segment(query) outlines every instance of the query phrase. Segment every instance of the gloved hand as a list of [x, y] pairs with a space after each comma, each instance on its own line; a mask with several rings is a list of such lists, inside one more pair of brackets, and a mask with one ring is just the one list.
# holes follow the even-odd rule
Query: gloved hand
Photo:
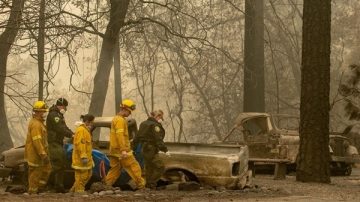
[[122, 150], [120, 159], [124, 159], [128, 157], [129, 155], [127, 151], [123, 151]]
[[83, 165], [85, 165], [89, 162], [88, 158], [81, 158], [81, 161]]
[[161, 151], [158, 152], [164, 154], [169, 157], [171, 156], [171, 155], [169, 151], [165, 152]]

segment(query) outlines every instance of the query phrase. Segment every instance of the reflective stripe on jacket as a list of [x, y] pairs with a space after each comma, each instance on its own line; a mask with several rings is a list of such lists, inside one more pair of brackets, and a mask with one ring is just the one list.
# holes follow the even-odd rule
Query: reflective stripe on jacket
[[118, 115], [113, 118], [111, 126], [110, 135], [110, 147], [109, 156], [121, 157], [120, 156], [122, 151], [125, 151], [130, 152], [131, 150], [129, 138], [127, 120], [123, 117]]
[[35, 118], [33, 117], [30, 121], [28, 127], [28, 131], [25, 146], [25, 151], [24, 156], [29, 166], [32, 166], [37, 167], [43, 165], [43, 162], [41, 156], [44, 155], [48, 155], [48, 150], [47, 131], [44, 122], [41, 118]]
[[[86, 124], [82, 124], [76, 129], [73, 142], [74, 148], [73, 146], [72, 161], [72, 168], [76, 169], [85, 170], [91, 169], [94, 165], [92, 157], [92, 142], [91, 135], [89, 129], [84, 125]], [[81, 160], [83, 158], [87, 158], [88, 160], [87, 164], [84, 165]]]

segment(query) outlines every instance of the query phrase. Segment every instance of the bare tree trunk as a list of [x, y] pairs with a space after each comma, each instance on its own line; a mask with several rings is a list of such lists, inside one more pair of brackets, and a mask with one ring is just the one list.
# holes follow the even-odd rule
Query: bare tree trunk
[[11, 46], [14, 42], [18, 32], [21, 23], [22, 15], [22, 10], [24, 6], [24, 0], [13, 0], [9, 19], [6, 27], [4, 32], [0, 36], [0, 153], [5, 150], [13, 147], [13, 143], [11, 138], [7, 120], [5, 101], [5, 84], [7, 69], [7, 61], [9, 53]]
[[299, 155], [297, 165], [297, 173], [296, 177], [297, 181], [310, 182], [330, 183], [330, 170], [329, 165], [330, 161], [329, 144], [329, 112], [330, 106], [329, 101], [330, 79], [330, 44], [331, 38], [330, 34], [331, 22], [331, 0], [320, 0], [316, 1], [310, 0], [304, 0], [303, 17], [303, 35], [302, 58], [301, 94], [300, 115], [300, 142]]
[[38, 87], [38, 98], [39, 100], [43, 100], [43, 90], [44, 84], [43, 86], [44, 80], [44, 58], [45, 38], [45, 0], [41, 0], [40, 5], [39, 24], [39, 31], [37, 43], [37, 47], [38, 69], [39, 80]]
[[245, 0], [245, 46], [244, 61], [245, 65], [244, 74], [244, 112], [253, 112], [251, 111], [264, 112], [265, 110], [265, 95], [264, 91], [265, 87], [264, 74], [264, 16], [263, 7], [264, 5], [263, 0]]
[[120, 50], [119, 39], [119, 35], [116, 40], [116, 43], [114, 57], [114, 80], [115, 98], [115, 113], [119, 112], [120, 110], [120, 104], [122, 99], [122, 95], [121, 78], [121, 74], [120, 55]]
[[94, 79], [94, 86], [92, 94], [91, 101], [89, 109], [89, 113], [90, 113], [96, 116], [102, 116], [108, 85], [108, 81], [113, 63], [114, 53], [116, 44], [116, 40], [119, 34], [120, 29], [124, 26], [125, 17], [128, 9], [129, 1], [131, 0], [111, 0], [110, 3], [111, 3], [110, 18], [103, 40], [101, 50], [99, 61]]

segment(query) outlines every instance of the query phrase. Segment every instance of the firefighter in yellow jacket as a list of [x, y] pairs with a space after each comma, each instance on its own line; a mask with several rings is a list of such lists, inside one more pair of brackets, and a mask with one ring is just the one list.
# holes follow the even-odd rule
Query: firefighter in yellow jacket
[[75, 171], [75, 181], [70, 191], [77, 193], [85, 193], [85, 186], [91, 177], [92, 173], [92, 169], [94, 165], [92, 157], [92, 142], [91, 135], [90, 131], [94, 120], [94, 116], [89, 114], [81, 115], [82, 122], [80, 126], [78, 126], [75, 132], [73, 143], [72, 163], [72, 167]]
[[46, 186], [51, 170], [51, 165], [49, 159], [48, 145], [47, 136], [47, 131], [44, 123], [48, 109], [46, 103], [42, 101], [36, 101], [33, 106], [33, 117], [30, 121], [28, 126], [28, 130], [25, 147], [25, 159], [28, 164], [28, 184], [29, 182], [28, 193], [31, 194], [35, 194], [37, 193]]
[[143, 189], [145, 185], [145, 181], [141, 175], [141, 168], [139, 164], [134, 157], [131, 149], [128, 131], [128, 127], [126, 117], [128, 117], [135, 108], [135, 104], [132, 100], [126, 99], [121, 102], [120, 108], [120, 112], [113, 118], [111, 126], [110, 137], [110, 152], [109, 150], [110, 166], [111, 168], [107, 174], [105, 181], [106, 185], [112, 186], [117, 180], [121, 173], [121, 169], [124, 168], [132, 179], [133, 179], [138, 189]]

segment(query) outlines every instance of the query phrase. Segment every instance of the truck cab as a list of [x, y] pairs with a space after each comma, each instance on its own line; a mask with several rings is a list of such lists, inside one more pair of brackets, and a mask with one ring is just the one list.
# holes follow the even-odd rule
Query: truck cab
[[263, 113], [241, 113], [236, 120], [234, 128], [230, 132], [224, 141], [228, 143], [234, 143], [239, 142], [248, 145], [250, 153], [250, 157], [249, 161], [281, 161], [289, 163], [295, 163], [296, 157], [296, 153], [294, 156], [294, 151], [298, 151], [299, 140], [298, 136], [290, 134], [296, 134], [295, 132], [291, 132], [287, 131], [288, 136], [283, 135], [284, 131], [278, 130], [274, 124], [269, 114]]
[[[223, 141], [224, 142], [232, 144], [244, 144], [249, 146], [249, 162], [254, 164], [259, 163], [286, 164], [291, 168], [295, 168], [296, 160], [298, 153], [300, 142], [298, 128], [299, 118], [292, 116], [287, 116], [283, 115], [280, 117], [286, 117], [281, 119], [277, 115], [276, 117], [267, 113], [257, 113], [241, 113], [237, 118], [233, 127]], [[339, 133], [330, 133], [330, 141], [329, 148], [332, 160], [331, 165], [332, 171], [346, 175], [351, 175], [351, 165], [354, 163], [360, 162], [360, 158], [355, 147], [349, 144], [348, 138], [347, 138]], [[292, 129], [279, 129], [275, 123], [280, 123], [283, 121], [289, 121], [290, 119], [294, 119]]]

